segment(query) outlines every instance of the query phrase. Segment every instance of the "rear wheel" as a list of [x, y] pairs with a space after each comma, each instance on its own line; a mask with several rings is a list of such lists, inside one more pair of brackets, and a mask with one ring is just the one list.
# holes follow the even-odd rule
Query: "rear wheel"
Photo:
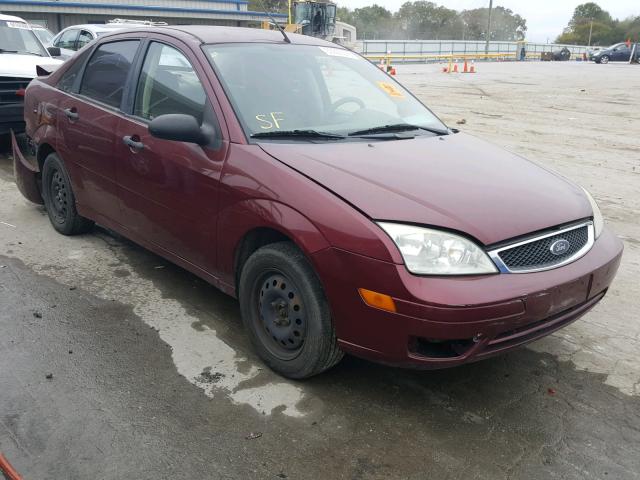
[[44, 203], [50, 220], [54, 228], [60, 233], [66, 235], [75, 235], [85, 233], [92, 229], [94, 222], [78, 214], [75, 205], [75, 198], [72, 189], [70, 179], [62, 162], [56, 154], [52, 152], [45, 160], [42, 171], [42, 191]]
[[290, 242], [279, 242], [258, 249], [246, 262], [240, 275], [239, 294], [243, 323], [258, 354], [269, 367], [283, 376], [296, 379], [306, 378], [320, 373], [339, 362], [343, 354], [338, 348], [328, 304], [318, 277], [303, 253]]

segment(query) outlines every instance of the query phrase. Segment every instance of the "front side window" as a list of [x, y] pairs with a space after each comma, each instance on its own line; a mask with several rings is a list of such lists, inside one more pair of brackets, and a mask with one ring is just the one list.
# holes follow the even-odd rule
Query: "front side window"
[[120, 107], [123, 93], [132, 64], [139, 45], [139, 40], [127, 40], [103, 44], [98, 47], [86, 66], [80, 89], [81, 94], [113, 107]]
[[70, 50], [75, 50], [75, 43], [78, 36], [78, 29], [72, 29], [64, 32], [61, 35], [55, 43], [56, 47], [62, 48]]
[[447, 130], [440, 120], [405, 89], [369, 61], [350, 51], [338, 48], [304, 45], [252, 43], [209, 45], [204, 48], [225, 89], [248, 136], [265, 132], [307, 130], [343, 135], [355, 134], [360, 131], [390, 125], [409, 124], [423, 128], [442, 131]]
[[33, 54], [41, 56], [49, 56], [32, 29], [25, 22], [17, 21], [10, 21], [0, 20], [0, 62], [3, 62], [1, 57], [3, 53], [13, 53], [29, 55]]
[[164, 114], [180, 113], [193, 116], [202, 124], [206, 100], [206, 93], [189, 61], [181, 52], [174, 48], [157, 42], [152, 42], [148, 50], [139, 79], [136, 96], [134, 115], [150, 120]]

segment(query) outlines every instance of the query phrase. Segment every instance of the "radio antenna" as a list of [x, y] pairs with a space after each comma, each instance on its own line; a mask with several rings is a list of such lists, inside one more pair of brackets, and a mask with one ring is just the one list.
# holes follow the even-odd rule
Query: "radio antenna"
[[260, 4], [266, 15], [268, 16], [272, 23], [274, 23], [283, 36], [286, 43], [291, 43], [291, 41], [287, 35], [285, 31], [277, 22], [272, 15], [265, 7], [264, 2], [260, 0]]

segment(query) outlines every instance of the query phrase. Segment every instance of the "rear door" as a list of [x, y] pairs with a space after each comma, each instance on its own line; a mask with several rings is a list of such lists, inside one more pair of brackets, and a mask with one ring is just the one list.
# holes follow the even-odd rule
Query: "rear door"
[[[206, 72], [188, 47], [179, 43], [150, 40], [146, 46], [131, 101], [130, 116], [119, 121], [116, 131], [117, 178], [122, 190], [122, 209], [126, 227], [146, 240], [179, 257], [210, 272], [215, 268], [215, 230], [219, 192], [219, 181], [228, 143], [222, 140], [221, 128], [211, 98], [206, 89]], [[148, 131], [149, 121], [163, 114], [186, 114], [192, 116], [215, 132], [216, 141], [206, 146], [154, 138]]]
[[[124, 88], [128, 81], [140, 43], [139, 39], [127, 39], [100, 44], [91, 54], [84, 66], [83, 75], [76, 80], [70, 79], [73, 85], [69, 90], [61, 95], [58, 112], [58, 151], [70, 170], [80, 211], [99, 222], [120, 221], [119, 201], [115, 178], [115, 148], [117, 140], [116, 131], [124, 95]], [[64, 90], [64, 76], [60, 88]]]

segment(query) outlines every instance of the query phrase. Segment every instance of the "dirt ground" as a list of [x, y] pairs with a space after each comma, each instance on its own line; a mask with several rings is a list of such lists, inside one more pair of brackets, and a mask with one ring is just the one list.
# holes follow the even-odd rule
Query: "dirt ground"
[[561, 173], [592, 191], [609, 225], [626, 243], [619, 274], [606, 298], [583, 319], [551, 336], [505, 356], [450, 370], [430, 372], [404, 371], [349, 358], [328, 373], [304, 382], [289, 382], [266, 370], [252, 352], [242, 331], [237, 303], [190, 274], [127, 241], [103, 230], [72, 239], [55, 234], [43, 210], [21, 198], [13, 182], [10, 159], [0, 153], [0, 450], [27, 479], [279, 479], [429, 479], [640, 479], [640, 280], [640, 67], [621, 64], [545, 63], [478, 63], [476, 75], [444, 74], [437, 65], [398, 66], [399, 79], [451, 126], [487, 139]]

